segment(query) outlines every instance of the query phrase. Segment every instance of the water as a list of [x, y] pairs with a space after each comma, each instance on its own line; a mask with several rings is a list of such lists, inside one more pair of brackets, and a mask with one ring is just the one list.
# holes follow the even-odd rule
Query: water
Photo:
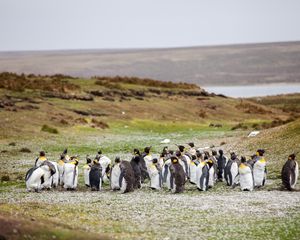
[[298, 84], [273, 84], [257, 85], [235, 86], [211, 86], [203, 87], [206, 91], [211, 92], [218, 94], [223, 94], [230, 97], [254, 97], [265, 96], [283, 94], [296, 93], [300, 93], [300, 83]]

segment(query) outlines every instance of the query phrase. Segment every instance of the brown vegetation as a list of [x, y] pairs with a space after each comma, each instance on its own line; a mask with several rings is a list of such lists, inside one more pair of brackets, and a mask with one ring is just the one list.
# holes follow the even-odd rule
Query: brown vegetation
[[150, 87], [169, 88], [190, 89], [199, 89], [199, 86], [195, 84], [184, 83], [182, 82], [176, 83], [169, 81], [163, 81], [155, 80], [147, 78], [130, 77], [124, 76], [125, 77], [118, 76], [112, 77], [106, 76], [102, 77], [97, 76], [93, 77], [93, 78], [97, 80], [95, 84], [107, 87], [119, 88], [119, 89], [123, 88], [119, 85], [117, 84], [132, 84], [146, 86]]
[[6, 72], [2, 72], [0, 75], [0, 88], [3, 88], [14, 91], [23, 91], [26, 89], [40, 90], [45, 91], [60, 92], [65, 93], [69, 91], [72, 91], [80, 89], [80, 87], [63, 79], [67, 76], [62, 75], [44, 76], [27, 75], [23, 74], [19, 75], [14, 73]]

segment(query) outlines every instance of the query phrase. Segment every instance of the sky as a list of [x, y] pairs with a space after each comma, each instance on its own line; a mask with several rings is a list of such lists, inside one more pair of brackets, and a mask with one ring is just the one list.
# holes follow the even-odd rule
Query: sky
[[78, 49], [144, 48], [194, 46], [217, 45], [242, 43], [294, 41], [300, 40], [300, 0], [294, 0], [105, 0], [0, 0], [0, 51], [33, 50]]

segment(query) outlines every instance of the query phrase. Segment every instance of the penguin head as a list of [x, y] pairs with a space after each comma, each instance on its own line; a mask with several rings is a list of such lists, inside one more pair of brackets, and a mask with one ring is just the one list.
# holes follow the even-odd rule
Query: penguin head
[[291, 160], [295, 160], [296, 156], [294, 153], [290, 155], [289, 155], [288, 159]]
[[191, 142], [189, 143], [187, 144], [192, 148], [195, 146], [193, 142]]
[[171, 162], [174, 164], [177, 164], [178, 162], [178, 158], [176, 156], [172, 156], [171, 158]]
[[115, 159], [115, 163], [120, 163], [120, 157], [116, 157]]
[[265, 150], [263, 149], [258, 149], [257, 152], [257, 156], [263, 156], [265, 152]]
[[178, 145], [178, 148], [180, 152], [184, 152], [185, 148], [183, 145]]
[[140, 151], [139, 150], [135, 148], [134, 151], [134, 155], [140, 155]]
[[231, 160], [237, 159], [235, 158], [237, 157], [235, 153], [235, 152], [231, 152], [230, 154], [231, 156]]
[[97, 152], [100, 156], [102, 154], [102, 150], [100, 148], [99, 151]]
[[86, 158], [87, 164], [90, 164], [92, 161], [87, 154]]
[[174, 151], [173, 150], [169, 150], [169, 154], [173, 155], [174, 153]]
[[45, 157], [45, 152], [44, 151], [40, 151], [39, 154], [40, 157]]
[[152, 161], [152, 163], [156, 164], [157, 162], [158, 164], [158, 159], [156, 158], [155, 157]]
[[210, 168], [211, 167], [213, 166], [213, 161], [210, 159], [209, 158], [206, 162]]
[[216, 150], [212, 150], [212, 155], [215, 156], [217, 155], [217, 151]]
[[209, 152], [208, 151], [204, 151], [205, 157], [209, 158], [210, 156]]
[[149, 147], [145, 147], [144, 150], [145, 153], [148, 154], [150, 153], [151, 146]]
[[241, 163], [245, 163], [246, 162], [246, 158], [243, 156], [241, 156]]
[[223, 154], [223, 150], [221, 149], [220, 148], [219, 153], [222, 157]]
[[99, 162], [99, 160], [98, 159], [94, 159], [93, 162], [93, 164], [98, 164]]
[[162, 151], [162, 154], [167, 154], [168, 152], [168, 148], [169, 147], [165, 146]]
[[196, 155], [192, 155], [192, 160], [196, 160], [197, 159]]
[[66, 155], [68, 151], [67, 148], [63, 151], [62, 155], [63, 154]]
[[180, 157], [181, 156], [181, 152], [180, 151], [176, 151], [175, 155], [177, 156], [175, 157]]
[[198, 150], [196, 152], [196, 157], [201, 158], [202, 157], [202, 153]]

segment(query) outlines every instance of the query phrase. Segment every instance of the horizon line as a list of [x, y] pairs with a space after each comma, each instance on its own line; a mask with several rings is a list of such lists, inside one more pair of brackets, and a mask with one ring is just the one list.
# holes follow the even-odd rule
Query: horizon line
[[193, 48], [212, 48], [227, 47], [256, 45], [277, 44], [299, 43], [300, 41], [300, 40], [293, 40], [289, 41], [285, 41], [263, 42], [253, 42], [239, 43], [217, 44], [194, 45], [184, 46], [156, 47], [148, 47], [126, 48], [74, 48], [67, 49], [69, 48], [61, 49], [42, 49], [20, 50], [0, 50], [0, 53], [15, 53], [36, 52], [34, 53], [41, 52], [58, 52], [65, 51], [63, 52], [74, 51], [104, 51], [102, 52], [108, 51], [106, 52], [122, 51], [126, 52], [127, 51], [145, 51], [166, 50], [184, 49]]

